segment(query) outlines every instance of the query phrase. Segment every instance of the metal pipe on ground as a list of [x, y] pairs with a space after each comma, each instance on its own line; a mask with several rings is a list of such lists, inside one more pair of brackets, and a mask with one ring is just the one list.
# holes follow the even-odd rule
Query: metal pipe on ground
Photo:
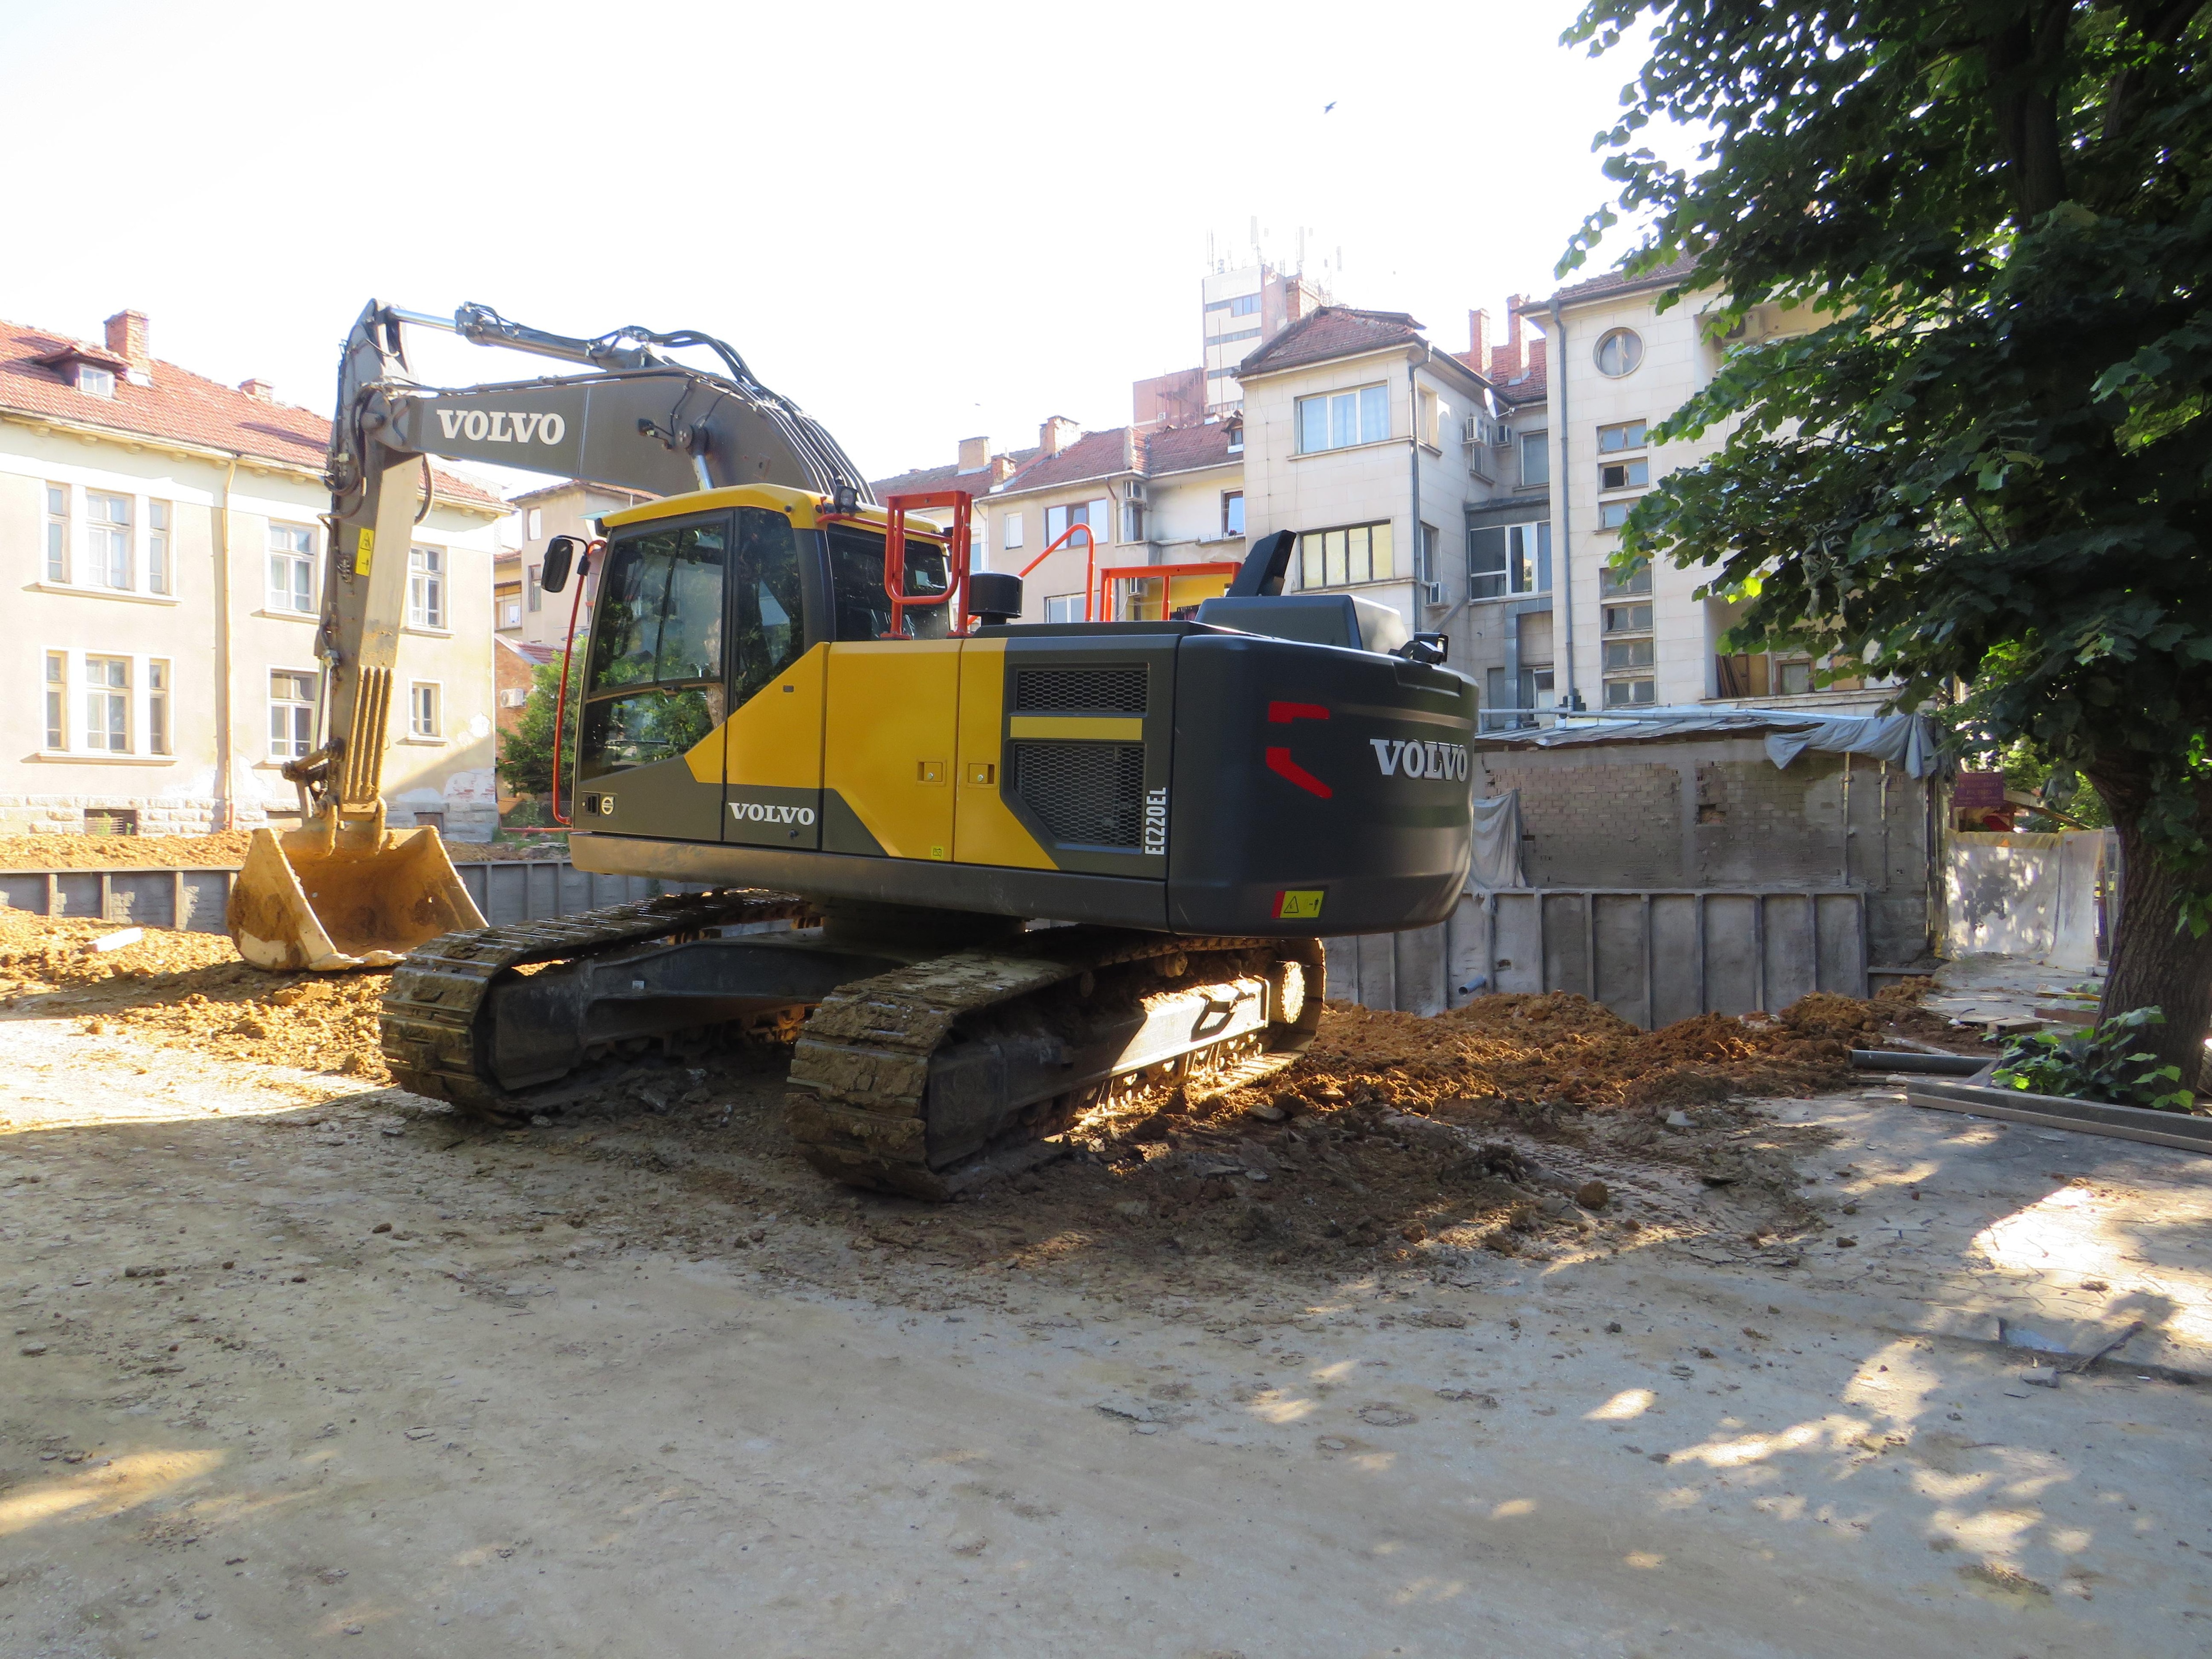
[[1909, 1051], [1854, 1048], [1850, 1052], [1852, 1068], [1861, 1070], [1924, 1073], [1966, 1077], [1976, 1074], [1992, 1064], [1991, 1059], [1983, 1056], [1926, 1054]]

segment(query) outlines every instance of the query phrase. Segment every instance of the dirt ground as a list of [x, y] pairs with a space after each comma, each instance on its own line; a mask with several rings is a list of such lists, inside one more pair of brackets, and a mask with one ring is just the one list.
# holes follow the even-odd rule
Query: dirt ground
[[[1549, 1647], [1589, 1654], [2197, 1654], [2212, 1617], [2196, 1374], [2212, 1371], [2211, 1205], [2193, 1156], [1905, 1110], [1888, 1090], [1726, 1098], [1833, 1066], [1837, 1031], [1888, 1011], [1820, 1005], [1756, 1028], [1637, 1035], [1575, 999], [1532, 999], [1432, 1022], [1334, 1010], [1313, 1055], [1263, 1087], [1086, 1125], [1074, 1157], [953, 1206], [860, 1197], [826, 1186], [787, 1151], [777, 1123], [783, 1053], [765, 1046], [629, 1079], [523, 1129], [486, 1132], [343, 1066], [354, 978], [267, 988], [164, 935], [140, 978], [108, 975], [74, 939], [6, 937], [14, 1006], [0, 1015], [0, 1287], [14, 1313], [0, 1364], [0, 1653], [281, 1655], [350, 1636], [368, 1653], [1452, 1655]], [[1999, 1314], [2087, 1352], [2099, 1332], [2146, 1321], [2121, 1359], [2039, 1388], [1996, 1337]]]
[[[0, 870], [131, 868], [198, 868], [233, 866], [243, 861], [252, 832], [239, 830], [200, 836], [109, 836], [59, 834], [0, 836]], [[472, 843], [448, 842], [455, 858], [473, 860], [564, 857], [565, 837], [547, 836], [512, 842]]]

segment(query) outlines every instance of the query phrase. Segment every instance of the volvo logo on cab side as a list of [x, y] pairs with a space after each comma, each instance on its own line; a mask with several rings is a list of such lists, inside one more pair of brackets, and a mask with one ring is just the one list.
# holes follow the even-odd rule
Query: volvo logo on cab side
[[816, 811], [811, 807], [766, 805], [760, 803], [731, 801], [728, 807], [735, 821], [755, 823], [811, 825], [815, 822]]
[[1469, 751], [1462, 745], [1431, 741], [1414, 741], [1370, 738], [1382, 775], [1457, 781], [1468, 781], [1471, 774]]

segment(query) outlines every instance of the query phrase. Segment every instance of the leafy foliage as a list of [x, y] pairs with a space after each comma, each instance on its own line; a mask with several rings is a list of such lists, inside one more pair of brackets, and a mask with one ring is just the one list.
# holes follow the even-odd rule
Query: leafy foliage
[[[496, 767], [501, 779], [519, 795], [547, 795], [550, 790], [553, 764], [553, 732], [562, 664], [556, 659], [537, 666], [530, 694], [514, 728], [501, 736]], [[573, 778], [581, 678], [580, 663], [573, 667], [561, 754], [563, 780]]]
[[2182, 1085], [2179, 1067], [2159, 1063], [2158, 1055], [2136, 1048], [2143, 1027], [2165, 1024], [2163, 1011], [2153, 1007], [2138, 1009], [2103, 1021], [2098, 1027], [2064, 1036], [2046, 1032], [2026, 1034], [2008, 1044], [1991, 1079], [1999, 1086], [2051, 1095], [2172, 1111], [2190, 1111], [2193, 1095]]
[[[2212, 721], [2212, 0], [1868, 0], [1849, 8], [1772, 6], [1763, 0], [1591, 0], [1566, 38], [1602, 53], [1648, 17], [1650, 50], [1601, 147], [1622, 210], [1647, 227], [1626, 270], [1673, 279], [1662, 304], [1711, 295], [1716, 343], [1759, 306], [1783, 326], [1727, 354], [1708, 384], [1652, 432], [1658, 441], [1717, 434], [1718, 451], [1666, 477], [1631, 514], [1619, 556], [1706, 568], [1711, 592], [1741, 604], [1729, 649], [1802, 649], [1895, 682], [1900, 707], [1951, 707], [1953, 722], [1997, 746], [2027, 738], [2047, 762], [2086, 777], [2111, 812], [2127, 867], [2107, 999], [2117, 1008], [2161, 1004], [2176, 1016], [2154, 1046], [2194, 1069], [2212, 1000], [2212, 771], [2203, 738]], [[1644, 141], [1663, 119], [1703, 130], [1692, 162], [1677, 166]], [[1574, 269], [1619, 217], [1609, 206], [1586, 222], [1560, 266]]]

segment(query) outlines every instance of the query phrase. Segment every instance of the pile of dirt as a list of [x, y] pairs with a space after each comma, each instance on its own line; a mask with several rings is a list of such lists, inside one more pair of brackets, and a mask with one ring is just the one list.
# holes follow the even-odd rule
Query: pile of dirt
[[224, 1058], [356, 1077], [376, 1085], [390, 1081], [378, 1047], [378, 1009], [389, 975], [375, 971], [334, 975], [272, 974], [244, 963], [224, 935], [144, 929], [138, 939], [110, 951], [94, 950], [94, 942], [126, 931], [108, 924], [48, 920], [0, 908], [0, 1007], [78, 1018], [88, 1036], [120, 1032]]
[[1347, 1095], [1385, 1101], [1400, 1111], [1431, 1112], [1455, 1105], [1589, 1109], [1686, 1104], [1747, 1096], [1803, 1095], [1850, 1085], [1849, 1043], [1835, 1033], [1847, 1006], [1862, 1021], [1878, 1018], [1871, 1005], [1824, 994], [1802, 1000], [1773, 1020], [1707, 1013], [1646, 1033], [1601, 1006], [1571, 993], [1488, 996], [1431, 1018], [1333, 1006], [1316, 1042], [1297, 1069], [1300, 1079], [1328, 1083]]
[[[251, 831], [235, 830], [198, 836], [87, 836], [77, 834], [46, 834], [0, 837], [0, 870], [185, 868], [234, 867], [243, 863], [251, 839]], [[565, 836], [532, 836], [521, 841], [484, 843], [447, 842], [454, 860], [467, 862], [566, 858]]]

